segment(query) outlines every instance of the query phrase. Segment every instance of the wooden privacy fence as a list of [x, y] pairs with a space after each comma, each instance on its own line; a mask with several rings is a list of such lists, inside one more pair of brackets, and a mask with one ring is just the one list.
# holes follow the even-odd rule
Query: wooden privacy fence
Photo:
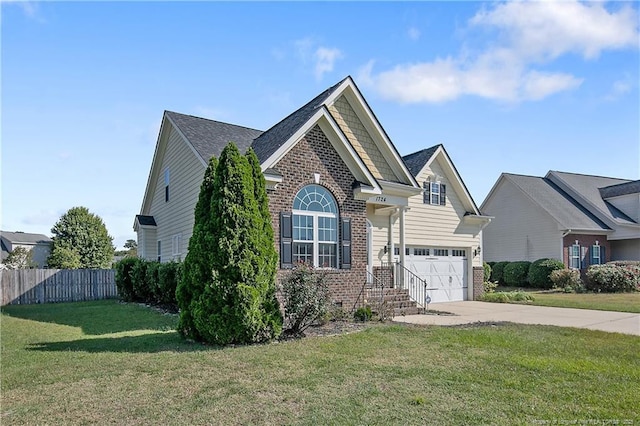
[[27, 304], [67, 302], [97, 300], [118, 297], [115, 281], [115, 269], [87, 269], [69, 270], [47, 269], [22, 269], [20, 270], [1, 270], [1, 283], [0, 283], [2, 306], [9, 304]]

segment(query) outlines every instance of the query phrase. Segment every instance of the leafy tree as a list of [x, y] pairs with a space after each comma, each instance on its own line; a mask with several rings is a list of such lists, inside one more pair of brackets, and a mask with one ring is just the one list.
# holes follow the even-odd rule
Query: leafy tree
[[223, 151], [216, 166], [213, 160], [206, 171], [195, 213], [195, 226], [178, 291], [178, 299], [181, 310], [179, 329], [184, 335], [211, 343], [221, 344], [261, 342], [276, 337], [282, 332], [282, 319], [275, 293], [275, 274], [277, 263], [264, 180], [254, 153], [250, 151], [246, 156], [241, 155], [236, 146], [230, 142]]
[[134, 239], [129, 239], [125, 242], [124, 246], [125, 250], [117, 250], [113, 253], [117, 256], [130, 257], [137, 257], [137, 243]]
[[73, 207], [64, 213], [52, 229], [53, 236], [52, 251], [48, 261], [49, 268], [58, 268], [71, 269], [78, 268], [109, 268], [113, 259], [114, 249], [112, 242], [113, 238], [109, 235], [102, 219], [84, 207]]
[[77, 269], [82, 268], [82, 264], [80, 256], [76, 251], [62, 245], [54, 245], [48, 258], [48, 264], [50, 268], [59, 269]]
[[33, 254], [32, 250], [24, 247], [18, 246], [10, 252], [3, 262], [6, 268], [11, 269], [29, 269], [34, 268], [38, 265], [33, 261]]

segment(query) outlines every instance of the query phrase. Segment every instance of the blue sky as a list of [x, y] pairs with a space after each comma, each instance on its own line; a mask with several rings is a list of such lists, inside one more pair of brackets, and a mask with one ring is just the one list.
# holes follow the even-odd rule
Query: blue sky
[[636, 2], [460, 2], [354, 3], [82, 2], [12, 2], [1, 2], [2, 78], [1, 179], [2, 203], [1, 230], [47, 233], [60, 216], [71, 207], [83, 205], [102, 217], [117, 246], [134, 237], [133, 218], [139, 212], [164, 109], [265, 130], [347, 75], [352, 76], [402, 156], [443, 142], [478, 206], [502, 172], [542, 176], [552, 170], [635, 179], [640, 179], [639, 11]]

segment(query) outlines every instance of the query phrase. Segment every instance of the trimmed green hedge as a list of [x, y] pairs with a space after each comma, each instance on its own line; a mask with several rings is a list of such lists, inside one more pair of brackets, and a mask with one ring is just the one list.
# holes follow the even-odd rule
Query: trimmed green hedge
[[177, 262], [162, 263], [155, 261], [149, 261], [139, 258], [125, 258], [115, 264], [116, 274], [116, 284], [120, 298], [125, 301], [132, 302], [140, 302], [164, 306], [177, 311], [176, 288], [181, 269], [181, 263]]
[[492, 266], [491, 281], [496, 282], [501, 285], [504, 285], [505, 283], [503, 279], [503, 275], [504, 269], [510, 262], [506, 261], [502, 261], [500, 262], [495, 262]]
[[504, 267], [503, 276], [503, 280], [506, 285], [513, 286], [522, 286], [527, 284], [527, 278], [531, 262], [527, 261], [518, 261], [514, 262], [511, 262]]
[[535, 261], [530, 265], [527, 278], [530, 285], [537, 288], [550, 289], [553, 287], [553, 283], [550, 277], [551, 273], [555, 270], [564, 269], [564, 264], [560, 260], [544, 258]]

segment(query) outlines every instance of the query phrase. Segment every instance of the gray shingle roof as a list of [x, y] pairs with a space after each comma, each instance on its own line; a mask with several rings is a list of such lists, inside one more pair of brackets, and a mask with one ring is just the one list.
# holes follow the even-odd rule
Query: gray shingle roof
[[439, 144], [434, 146], [402, 157], [402, 159], [405, 163], [410, 172], [416, 179], [418, 174], [434, 154], [441, 144]]
[[545, 178], [504, 173], [503, 176], [519, 188], [553, 217], [565, 229], [588, 230], [599, 231], [611, 229], [588, 211], [550, 180]]
[[12, 232], [0, 231], [0, 236], [13, 244], [28, 244], [47, 243], [53, 240], [45, 235], [41, 234], [28, 233], [22, 232]]
[[604, 200], [599, 189], [616, 185], [631, 183], [632, 181], [624, 179], [587, 175], [555, 171], [550, 171], [547, 175], [548, 178], [554, 181], [562, 182], [582, 197], [599, 211], [610, 219], [616, 222], [621, 223], [635, 224], [636, 222], [631, 219], [619, 210]]
[[252, 147], [261, 163], [266, 160], [292, 136], [295, 132], [299, 130], [322, 105], [325, 100], [349, 77], [347, 77], [328, 89], [327, 89], [309, 102], [285, 118], [258, 137], [254, 140]]
[[640, 193], [640, 180], [635, 180], [637, 181], [633, 181], [605, 187], [599, 189], [600, 194], [603, 199], [625, 195], [631, 194]]
[[170, 111], [164, 112], [175, 124], [206, 162], [213, 156], [219, 157], [225, 146], [230, 142], [234, 142], [242, 154], [250, 147], [254, 139], [261, 135], [263, 131], [240, 126], [178, 113]]
[[143, 215], [136, 215], [136, 219], [137, 219], [139, 224], [145, 226], [157, 226], [157, 225], [153, 216]]

